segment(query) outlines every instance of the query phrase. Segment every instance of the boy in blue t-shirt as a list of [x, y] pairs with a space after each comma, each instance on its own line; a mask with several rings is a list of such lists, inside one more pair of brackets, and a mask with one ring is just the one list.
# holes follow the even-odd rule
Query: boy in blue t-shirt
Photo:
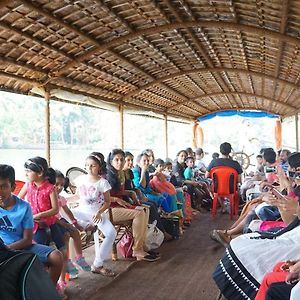
[[187, 157], [185, 161], [187, 167], [185, 168], [184, 172], [184, 176], [186, 180], [195, 180], [194, 163], [194, 158], [192, 157]]
[[43, 263], [49, 264], [49, 274], [55, 286], [59, 278], [62, 269], [63, 263], [62, 255], [59, 251], [47, 246], [38, 244], [33, 244], [32, 240], [34, 223], [31, 208], [29, 204], [11, 193], [15, 190], [15, 173], [14, 168], [8, 165], [0, 164], [0, 237], [7, 247], [14, 250], [26, 250], [35, 253]]

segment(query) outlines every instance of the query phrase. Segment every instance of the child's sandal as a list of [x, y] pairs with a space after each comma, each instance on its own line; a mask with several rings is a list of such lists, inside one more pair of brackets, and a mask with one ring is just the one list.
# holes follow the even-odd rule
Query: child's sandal
[[103, 267], [104, 266], [99, 267], [95, 267], [94, 264], [91, 268], [92, 273], [99, 274], [101, 274], [102, 276], [113, 277], [117, 275], [111, 270]]

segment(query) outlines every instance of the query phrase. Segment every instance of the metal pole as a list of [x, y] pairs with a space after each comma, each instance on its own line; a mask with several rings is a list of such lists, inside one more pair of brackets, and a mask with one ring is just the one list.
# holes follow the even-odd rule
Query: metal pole
[[298, 121], [298, 113], [296, 113], [295, 116], [295, 127], [296, 131], [295, 129], [296, 133], [296, 150], [298, 153], [299, 149], [299, 136]]
[[170, 157], [169, 156], [168, 140], [168, 123], [167, 114], [164, 115], [165, 125], [165, 148], [166, 158]]
[[120, 118], [120, 145], [121, 149], [124, 149], [124, 107], [122, 104], [119, 106]]
[[47, 159], [49, 166], [50, 164], [50, 93], [47, 91], [46, 90], [44, 98], [45, 97], [46, 106], [45, 104], [45, 149], [46, 161]]

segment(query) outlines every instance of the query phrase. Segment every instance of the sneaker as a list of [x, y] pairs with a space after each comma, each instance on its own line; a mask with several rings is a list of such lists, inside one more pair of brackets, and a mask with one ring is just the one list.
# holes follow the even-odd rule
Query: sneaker
[[66, 282], [60, 281], [59, 281], [56, 286], [57, 293], [58, 293], [62, 300], [67, 300], [68, 298], [68, 297], [65, 291], [66, 286]]
[[76, 278], [76, 277], [78, 274], [79, 273], [77, 269], [74, 264], [73, 264], [71, 260], [68, 260], [67, 263], [67, 273], [69, 273], [71, 279], [72, 278]]
[[76, 263], [83, 271], [90, 272], [91, 270], [91, 268], [86, 261], [84, 257], [79, 258], [77, 261], [76, 259]]

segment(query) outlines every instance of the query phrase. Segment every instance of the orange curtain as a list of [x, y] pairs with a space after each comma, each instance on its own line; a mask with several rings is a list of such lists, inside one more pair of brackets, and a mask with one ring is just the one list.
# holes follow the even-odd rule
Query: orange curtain
[[276, 150], [278, 150], [282, 149], [282, 126], [281, 121], [279, 118], [277, 121], [276, 119], [275, 130], [275, 144]]
[[193, 126], [193, 134], [192, 145], [194, 149], [195, 149], [199, 147], [203, 147], [204, 139], [204, 133], [202, 128], [199, 124], [198, 122], [195, 122]]

